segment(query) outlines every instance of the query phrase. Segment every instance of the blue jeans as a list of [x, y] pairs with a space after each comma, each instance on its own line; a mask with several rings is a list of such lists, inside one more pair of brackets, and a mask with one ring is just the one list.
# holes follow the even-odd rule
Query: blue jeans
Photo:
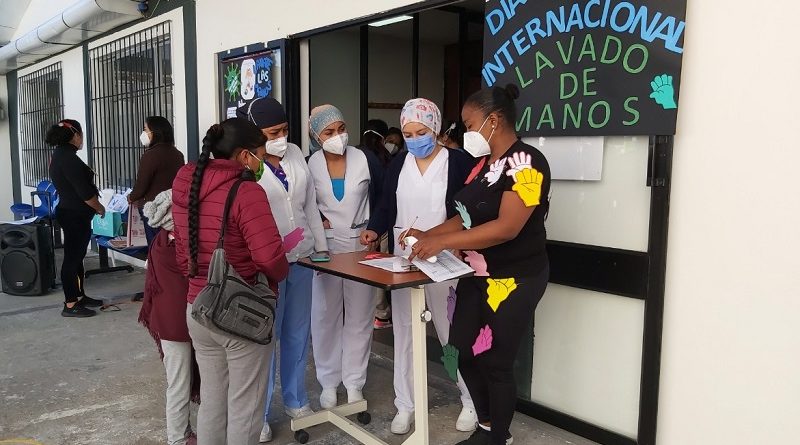
[[147, 243], [148, 247], [150, 246], [157, 235], [162, 228], [154, 228], [149, 225], [148, 220], [145, 216], [143, 212], [143, 206], [139, 206], [138, 210], [143, 222], [144, 229]]
[[[274, 330], [274, 337], [279, 342], [280, 352], [280, 369], [282, 394], [285, 407], [295, 409], [303, 407], [309, 403], [305, 383], [305, 374], [310, 335], [311, 313], [311, 298], [313, 271], [294, 263], [290, 265], [288, 278], [279, 283], [279, 293]], [[271, 368], [266, 396], [265, 421], [268, 416], [274, 389], [277, 364], [275, 348], [271, 357]]]

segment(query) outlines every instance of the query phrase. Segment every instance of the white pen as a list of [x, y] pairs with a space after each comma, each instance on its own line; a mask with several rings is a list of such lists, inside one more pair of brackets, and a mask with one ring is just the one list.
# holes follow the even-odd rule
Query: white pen
[[400, 235], [399, 240], [400, 241], [401, 241], [405, 238], [407, 233], [411, 230], [418, 219], [418, 215], [412, 222], [406, 230]]

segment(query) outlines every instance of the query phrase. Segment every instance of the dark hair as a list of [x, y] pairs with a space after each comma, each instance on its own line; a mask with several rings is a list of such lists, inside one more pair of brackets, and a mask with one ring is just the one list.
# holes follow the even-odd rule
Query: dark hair
[[485, 88], [474, 93], [466, 100], [465, 105], [469, 105], [477, 108], [486, 116], [494, 112], [498, 112], [511, 128], [516, 128], [516, 111], [515, 100], [519, 97], [520, 93], [518, 87], [513, 84], [509, 84], [504, 88], [499, 87]]
[[400, 146], [398, 147], [398, 151], [395, 153], [398, 153], [404, 149], [405, 149], [405, 140], [402, 132], [399, 128], [395, 127], [390, 127], [387, 133], [387, 137], [391, 135], [395, 135], [400, 137]]
[[[442, 127], [440, 136], [445, 136], [446, 134], [448, 138], [453, 141], [457, 144], [459, 148], [463, 148], [463, 136], [466, 131], [466, 128], [463, 123], [459, 120], [454, 122], [448, 121]], [[452, 130], [449, 129], [453, 126]]]
[[152, 146], [156, 144], [163, 143], [174, 146], [175, 142], [173, 128], [170, 122], [165, 118], [161, 116], [150, 116], [145, 119], [146, 124], [152, 135], [150, 145]]
[[80, 123], [78, 121], [70, 119], [64, 119], [49, 128], [45, 137], [45, 142], [51, 146], [56, 146], [68, 144], [76, 134], [83, 135]]
[[368, 121], [362, 134], [361, 143], [361, 147], [371, 151], [379, 158], [383, 165], [387, 165], [391, 160], [391, 156], [386, 149], [384, 143], [389, 131], [388, 124], [384, 121], [380, 119], [372, 119]]
[[230, 159], [239, 153], [243, 149], [253, 152], [266, 143], [266, 138], [257, 127], [246, 119], [238, 118], [231, 118], [210, 127], [203, 139], [202, 151], [196, 163], [189, 195], [188, 216], [190, 257], [189, 262], [189, 276], [194, 277], [197, 273], [198, 268], [197, 264], [199, 231], [199, 217], [200, 191], [204, 173], [212, 154], [215, 159]]

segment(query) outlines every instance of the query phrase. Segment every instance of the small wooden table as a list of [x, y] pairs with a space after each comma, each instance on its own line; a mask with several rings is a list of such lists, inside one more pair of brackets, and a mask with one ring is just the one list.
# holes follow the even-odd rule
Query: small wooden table
[[[402, 443], [410, 445], [429, 445], [428, 409], [427, 357], [426, 344], [426, 323], [431, 320], [431, 315], [426, 309], [425, 297], [423, 285], [433, 282], [423, 272], [394, 273], [360, 264], [368, 256], [377, 252], [356, 252], [343, 254], [332, 254], [330, 262], [314, 263], [307, 259], [301, 259], [298, 264], [314, 270], [383, 289], [388, 291], [398, 289], [411, 288], [412, 351], [415, 415], [415, 431]], [[357, 413], [360, 424], [367, 424], [370, 420], [367, 410], [367, 400], [356, 402], [342, 405], [291, 421], [291, 429], [296, 432], [295, 438], [302, 443], [299, 439], [308, 437], [305, 433], [299, 434], [301, 430], [328, 422], [334, 425], [350, 436], [364, 444], [371, 445], [388, 445], [385, 441], [368, 432], [346, 417]]]

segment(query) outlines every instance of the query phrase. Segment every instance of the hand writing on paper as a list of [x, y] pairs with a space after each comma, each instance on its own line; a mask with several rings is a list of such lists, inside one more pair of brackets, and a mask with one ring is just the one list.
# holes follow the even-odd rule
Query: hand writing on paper
[[508, 158], [503, 158], [498, 160], [491, 164], [488, 172], [484, 176], [488, 182], [488, 186], [492, 186], [497, 183], [501, 176], [508, 160]]
[[475, 270], [475, 276], [489, 276], [487, 268], [487, 264], [484, 256], [480, 254], [475, 251], [465, 251], [465, 261], [469, 264], [471, 268]]
[[286, 253], [291, 251], [300, 244], [304, 238], [304, 228], [298, 227], [291, 232], [286, 235], [283, 240], [283, 246]]
[[441, 359], [448, 374], [450, 378], [454, 381], [458, 381], [458, 361], [459, 353], [458, 349], [454, 345], [447, 344], [442, 347], [443, 353]]
[[467, 229], [470, 229], [472, 226], [471, 216], [469, 214], [465, 206], [459, 201], [455, 201], [456, 209], [459, 213], [462, 219], [463, 226]]
[[659, 75], [661, 76], [656, 76], [650, 84], [653, 90], [653, 91], [649, 96], [665, 109], [676, 109], [677, 105], [674, 98], [673, 77], [666, 74]]
[[456, 307], [457, 295], [454, 288], [451, 286], [449, 289], [449, 294], [447, 298], [447, 319], [452, 326], [455, 307]]
[[480, 332], [473, 345], [472, 348], [474, 356], [476, 356], [491, 349], [493, 340], [491, 327], [487, 324], [485, 327], [480, 329]]
[[531, 160], [532, 160], [531, 155], [524, 152], [517, 152], [508, 160], [509, 168], [506, 172], [506, 175], [509, 176], [514, 177], [516, 173], [525, 169], [532, 167]]
[[541, 192], [543, 180], [543, 174], [532, 168], [528, 168], [516, 173], [514, 177], [515, 183], [512, 188], [520, 197], [523, 201], [526, 207], [536, 206], [540, 204]]
[[517, 285], [514, 278], [506, 279], [492, 279], [487, 279], [488, 287], [487, 291], [488, 297], [487, 302], [495, 313], [496, 312], [501, 303], [505, 301], [509, 296], [517, 287]]
[[[411, 246], [411, 253], [408, 259], [411, 261], [416, 258], [425, 259], [435, 258], [440, 253], [444, 250], [445, 246], [440, 242], [441, 237], [424, 234]], [[406, 238], [409, 242], [407, 244], [412, 244], [411, 239], [408, 235]]]

